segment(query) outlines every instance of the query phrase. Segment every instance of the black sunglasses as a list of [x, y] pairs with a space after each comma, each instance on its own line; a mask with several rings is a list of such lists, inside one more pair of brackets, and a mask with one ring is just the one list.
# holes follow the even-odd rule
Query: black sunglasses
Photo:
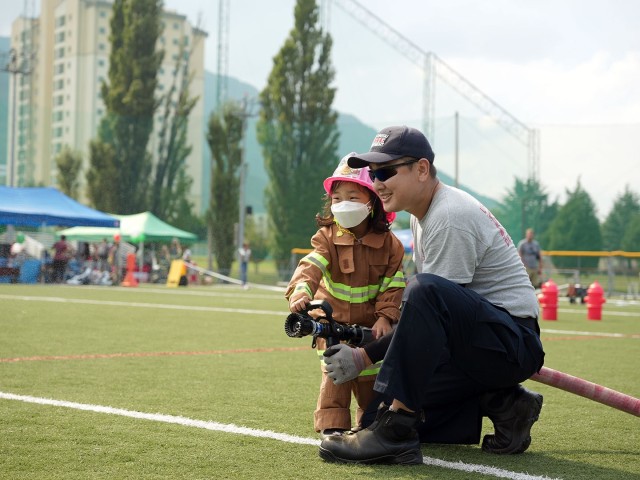
[[370, 169], [368, 173], [371, 180], [373, 183], [377, 178], [380, 182], [384, 182], [397, 174], [397, 168], [403, 166], [409, 165], [415, 163], [420, 159], [414, 158], [405, 162], [387, 166], [381, 167], [375, 170]]

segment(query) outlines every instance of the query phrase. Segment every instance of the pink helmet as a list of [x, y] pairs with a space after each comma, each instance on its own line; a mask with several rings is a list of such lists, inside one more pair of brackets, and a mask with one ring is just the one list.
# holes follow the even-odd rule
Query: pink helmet
[[[339, 163], [332, 176], [327, 178], [323, 183], [323, 185], [325, 190], [330, 196], [332, 187], [334, 181], [347, 181], [356, 183], [365, 187], [372, 191], [378, 197], [377, 193], [369, 176], [369, 167], [357, 168], [352, 168], [348, 166], [347, 161], [350, 157], [358, 155], [356, 152], [351, 152], [342, 158]], [[386, 212], [387, 222], [392, 223], [396, 216], [396, 212]]]

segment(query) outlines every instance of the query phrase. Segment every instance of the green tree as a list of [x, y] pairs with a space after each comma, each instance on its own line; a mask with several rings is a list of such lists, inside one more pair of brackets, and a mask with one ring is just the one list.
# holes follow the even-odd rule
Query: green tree
[[91, 204], [96, 208], [103, 211], [113, 213], [118, 212], [118, 204], [117, 199], [112, 190], [113, 179], [117, 178], [117, 163], [115, 157], [116, 153], [114, 147], [109, 143], [103, 141], [98, 138], [91, 141], [89, 147], [89, 154], [91, 166], [86, 175], [87, 183], [87, 195]]
[[269, 252], [268, 241], [268, 230], [267, 219], [264, 215], [259, 217], [251, 215], [246, 218], [245, 233], [246, 238], [250, 245], [251, 251], [251, 261], [255, 266], [255, 272], [258, 273], [259, 264], [267, 258]]
[[630, 225], [632, 218], [640, 213], [640, 197], [627, 185], [623, 193], [617, 197], [610, 212], [602, 225], [603, 248], [607, 250], [617, 250], [622, 249], [622, 243], [627, 229]]
[[[151, 169], [151, 156], [146, 149], [152, 131], [154, 114], [158, 106], [154, 93], [157, 85], [157, 74], [164, 54], [162, 50], [156, 51], [156, 44], [161, 31], [162, 0], [115, 0], [112, 11], [110, 40], [111, 46], [108, 81], [101, 84], [101, 95], [107, 111], [99, 127], [98, 141], [110, 145], [114, 153], [101, 159], [94, 158], [93, 153], [108, 152], [104, 147], [93, 148], [87, 178], [90, 191], [99, 185], [103, 190], [90, 192], [89, 196], [97, 208], [105, 210], [108, 205], [111, 212], [123, 214], [137, 213], [148, 209], [148, 188]], [[99, 170], [98, 165], [106, 166], [106, 170]], [[115, 176], [103, 178], [108, 173]]]
[[81, 153], [73, 150], [69, 147], [65, 145], [55, 158], [55, 162], [57, 166], [57, 183], [61, 191], [73, 199], [78, 199], [80, 185], [79, 176], [82, 166], [82, 157]]
[[237, 243], [234, 237], [234, 230], [233, 226], [237, 224], [239, 215], [239, 202], [240, 170], [243, 160], [243, 151], [242, 147], [247, 116], [245, 107], [237, 102], [227, 102], [222, 107], [222, 112], [214, 112], [209, 118], [207, 139], [212, 155], [212, 161], [210, 206], [207, 215], [209, 228], [212, 235], [212, 247], [217, 259], [218, 269], [222, 274], [228, 275], [235, 257]]
[[308, 246], [310, 238], [317, 229], [314, 219], [322, 204], [322, 182], [334, 169], [338, 159], [337, 151], [339, 135], [337, 127], [337, 113], [331, 109], [336, 90], [330, 86], [335, 74], [330, 59], [332, 41], [329, 35], [323, 33], [318, 24], [318, 8], [315, 0], [296, 0], [294, 27], [279, 52], [274, 58], [267, 85], [260, 95], [262, 107], [257, 127], [257, 133], [270, 181], [265, 193], [265, 202], [270, 221], [270, 229], [273, 243], [272, 252], [282, 278], [289, 275], [290, 252], [292, 248]]
[[197, 103], [198, 99], [189, 97], [189, 89], [192, 77], [189, 71], [189, 61], [191, 53], [183, 42], [175, 67], [171, 86], [163, 99], [163, 114], [159, 132], [157, 161], [155, 166], [150, 198], [150, 210], [157, 216], [175, 225], [182, 226], [182, 221], [192, 216], [193, 205], [188, 201], [187, 196], [193, 181], [186, 172], [186, 160], [191, 153], [192, 148], [187, 142], [187, 133], [190, 113]]
[[536, 233], [537, 239], [542, 245], [545, 237], [544, 233], [557, 213], [558, 207], [557, 202], [549, 203], [548, 195], [540, 183], [534, 179], [523, 180], [515, 178], [514, 185], [502, 199], [501, 206], [495, 209], [495, 215], [516, 243], [525, 236], [526, 228], [533, 228]]
[[[567, 190], [568, 202], [561, 206], [548, 231], [547, 250], [598, 251], [602, 249], [602, 242], [599, 224], [594, 203], [588, 193], [582, 189], [579, 180], [574, 191]], [[592, 268], [597, 266], [600, 257], [554, 257], [554, 264], [560, 268], [568, 268], [583, 267]]]
[[630, 252], [640, 252], [640, 211], [630, 218], [627, 228], [625, 232], [620, 246], [622, 250]]

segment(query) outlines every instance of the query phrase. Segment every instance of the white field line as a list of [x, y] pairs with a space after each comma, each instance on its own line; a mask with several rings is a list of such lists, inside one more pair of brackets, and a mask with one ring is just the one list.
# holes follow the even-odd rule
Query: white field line
[[[12, 295], [0, 294], [0, 299], [10, 300], [33, 301], [37, 301], [59, 303], [84, 304], [112, 306], [121, 307], [154, 308], [175, 310], [190, 311], [218, 312], [225, 313], [237, 313], [253, 315], [271, 315], [285, 317], [291, 312], [283, 311], [257, 310], [251, 309], [243, 309], [220, 307], [196, 306], [189, 306], [170, 304], [163, 304], [136, 302], [113, 301], [81, 299], [71, 299], [59, 297], [33, 296]], [[568, 330], [540, 329], [544, 333], [557, 333], [590, 336], [614, 337], [619, 338], [638, 338], [638, 335], [603, 332], [572, 331]]]
[[541, 329], [541, 333], [564, 334], [580, 336], [595, 336], [602, 337], [625, 338], [640, 338], [640, 334], [628, 334], [605, 332], [600, 332], [578, 331], [569, 330], [551, 329]]
[[[147, 420], [228, 433], [269, 439], [296, 444], [319, 446], [321, 440], [290, 435], [266, 430], [261, 430], [229, 424], [191, 419], [186, 417], [160, 414], [153, 414], [104, 406], [72, 402], [0, 392], [0, 399], [19, 401], [29, 403], [68, 408], [85, 411], [115, 415], [137, 419]], [[460, 461], [452, 462], [428, 457], [424, 457], [424, 464], [448, 469], [478, 473], [495, 477], [517, 480], [560, 480], [544, 476], [536, 476], [518, 472], [514, 472], [489, 466], [476, 464], [468, 464]]]
[[281, 311], [259, 310], [218, 307], [196, 306], [189, 306], [170, 304], [112, 301], [80, 299], [70, 299], [58, 297], [31, 296], [11, 295], [0, 295], [0, 299], [10, 300], [37, 301], [59, 303], [85, 304], [124, 307], [128, 308], [132, 307], [191, 311], [216, 312], [227, 313], [237, 313], [255, 315], [271, 315], [285, 317], [291, 312]]
[[111, 292], [116, 291], [119, 293], [144, 293], [181, 296], [213, 297], [236, 298], [250, 298], [273, 299], [279, 298], [285, 301], [284, 296], [266, 293], [257, 293], [256, 290], [243, 290], [239, 289], [234, 286], [224, 287], [219, 287], [214, 291], [209, 288], [205, 289], [196, 287], [194, 288], [170, 288], [166, 287], [160, 288], [149, 287], [137, 288], [113, 286], [101, 286], [87, 285], [75, 286], [64, 286], [79, 291], [86, 291], [90, 290], [106, 292]]
[[[630, 312], [613, 311], [603, 308], [602, 315], [605, 316], [615, 316], [634, 317], [640, 320], [640, 313]], [[559, 308], [557, 312], [577, 314], [583, 313], [586, 317], [586, 309], [582, 310], [576, 309], [565, 309]]]

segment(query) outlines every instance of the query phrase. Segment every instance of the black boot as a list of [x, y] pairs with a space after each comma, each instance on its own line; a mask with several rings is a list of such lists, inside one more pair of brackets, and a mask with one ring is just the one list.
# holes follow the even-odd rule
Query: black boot
[[363, 430], [349, 435], [328, 437], [322, 441], [319, 453], [321, 458], [331, 462], [372, 464], [376, 463], [393, 464], [423, 464], [422, 456], [418, 434], [416, 428], [418, 414], [401, 410], [396, 412], [389, 410], [387, 406], [382, 404], [378, 411], [377, 417], [373, 424]]
[[529, 391], [518, 384], [516, 387], [484, 394], [481, 399], [481, 407], [484, 415], [489, 417], [493, 422], [495, 431], [494, 435], [485, 435], [482, 444], [482, 451], [499, 454], [515, 454], [525, 452], [531, 443], [530, 431], [534, 422], [538, 420], [543, 401], [542, 395]]

